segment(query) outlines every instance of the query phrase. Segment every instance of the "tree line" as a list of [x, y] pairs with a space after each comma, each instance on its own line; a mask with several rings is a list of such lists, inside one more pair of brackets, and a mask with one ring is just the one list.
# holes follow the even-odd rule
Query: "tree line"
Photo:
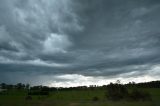
[[[85, 86], [69, 87], [68, 88], [62, 87], [50, 87], [41, 85], [37, 86], [30, 86], [30, 84], [28, 84], [18, 83], [14, 85], [12, 84], [1, 83], [0, 86], [1, 89], [21, 89], [22, 91], [22, 89], [26, 90], [24, 89], [29, 90], [35, 90], [50, 91], [58, 91], [65, 90], [63, 91], [72, 90], [93, 90], [100, 89], [104, 89], [108, 88], [109, 85], [113, 84], [113, 83], [108, 84], [108, 85], [98, 86], [95, 85]], [[132, 88], [136, 87], [137, 88], [160, 88], [160, 81], [152, 81], [150, 82], [146, 82], [140, 83], [130, 82], [126, 84], [120, 84], [128, 88]], [[120, 82], [116, 82], [117, 84]]]
[[[19, 90], [25, 90], [27, 91], [27, 95], [26, 98], [28, 99], [32, 99], [32, 95], [44, 96], [46, 95], [48, 96], [51, 91], [53, 91], [57, 92], [61, 91], [84, 90], [102, 90], [106, 91], [105, 93], [105, 97], [110, 100], [116, 101], [121, 100], [144, 100], [152, 100], [151, 95], [150, 96], [149, 92], [143, 90], [143, 88], [160, 88], [160, 81], [155, 81], [140, 83], [130, 82], [126, 84], [121, 84], [119, 80], [115, 83], [111, 83], [107, 85], [99, 86], [94, 85], [86, 86], [71, 87], [67, 88], [59, 87], [51, 87], [39, 85], [40, 86], [31, 86], [28, 84], [24, 84], [20, 83], [13, 85], [2, 83], [1, 82], [0, 87], [1, 89], [10, 90], [14, 89]], [[94, 98], [93, 96], [93, 101], [95, 101], [99, 100], [99, 98], [95, 96]], [[0, 94], [3, 94], [2, 91]]]

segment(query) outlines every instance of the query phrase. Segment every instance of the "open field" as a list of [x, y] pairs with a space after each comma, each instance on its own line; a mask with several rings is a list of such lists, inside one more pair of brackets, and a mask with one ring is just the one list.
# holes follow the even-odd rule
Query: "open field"
[[[152, 96], [152, 101], [128, 101], [124, 100], [118, 101], [110, 101], [106, 99], [105, 94], [106, 91], [104, 90], [82, 90], [76, 91], [78, 90], [66, 91], [53, 91], [47, 96], [32, 96], [32, 100], [25, 100], [26, 94], [27, 96], [27, 91], [23, 90], [10, 90], [5, 93], [0, 95], [0, 106], [160, 106], [160, 89], [158, 88], [150, 88], [144, 89], [143, 87], [143, 90], [145, 90], [149, 92]], [[95, 96], [99, 98], [99, 100], [98, 101], [94, 101], [92, 100]]]

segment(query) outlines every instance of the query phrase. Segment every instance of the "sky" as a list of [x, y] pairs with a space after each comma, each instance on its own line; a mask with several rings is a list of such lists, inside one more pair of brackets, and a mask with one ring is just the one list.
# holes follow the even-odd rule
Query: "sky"
[[103, 85], [120, 79], [123, 84], [132, 81], [139, 82], [143, 82], [155, 80], [160, 80], [160, 28], [160, 0], [0, 0], [0, 83], [4, 82], [7, 83], [14, 84], [19, 82], [26, 83], [33, 85], [43, 85], [59, 87], [64, 87], [88, 85]]

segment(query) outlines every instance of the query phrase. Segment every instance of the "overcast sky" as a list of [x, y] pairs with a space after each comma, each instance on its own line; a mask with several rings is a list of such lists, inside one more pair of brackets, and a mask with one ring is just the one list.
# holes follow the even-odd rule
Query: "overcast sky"
[[141, 82], [160, 79], [160, 0], [0, 0], [0, 82], [11, 83], [19, 83], [17, 82], [28, 83], [35, 85], [40, 84], [52, 86], [74, 86], [95, 84], [102, 85], [118, 79], [124, 82], [134, 81]]

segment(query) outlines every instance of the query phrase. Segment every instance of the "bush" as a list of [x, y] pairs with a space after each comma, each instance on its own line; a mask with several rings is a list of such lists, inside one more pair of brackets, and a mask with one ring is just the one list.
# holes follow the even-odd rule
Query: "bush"
[[100, 99], [96, 96], [92, 98], [92, 101], [98, 101]]
[[137, 90], [139, 89], [134, 89], [130, 92], [132, 93], [128, 93], [128, 92], [127, 88], [123, 85], [119, 84], [111, 84], [107, 86], [107, 91], [106, 95], [109, 100], [113, 100], [115, 101], [124, 99], [129, 100], [144, 100], [142, 101], [147, 100], [151, 100], [151, 96], [148, 92]]
[[148, 92], [137, 90], [139, 89], [133, 89], [131, 93], [129, 95], [130, 99], [133, 100], [144, 100], [142, 101], [147, 100], [151, 100], [151, 96]]
[[126, 87], [120, 84], [111, 84], [107, 86], [107, 95], [106, 95], [108, 99], [113, 100], [120, 100], [126, 98], [128, 95], [128, 91]]
[[26, 95], [25, 100], [32, 100], [32, 97], [31, 96], [27, 96]]

